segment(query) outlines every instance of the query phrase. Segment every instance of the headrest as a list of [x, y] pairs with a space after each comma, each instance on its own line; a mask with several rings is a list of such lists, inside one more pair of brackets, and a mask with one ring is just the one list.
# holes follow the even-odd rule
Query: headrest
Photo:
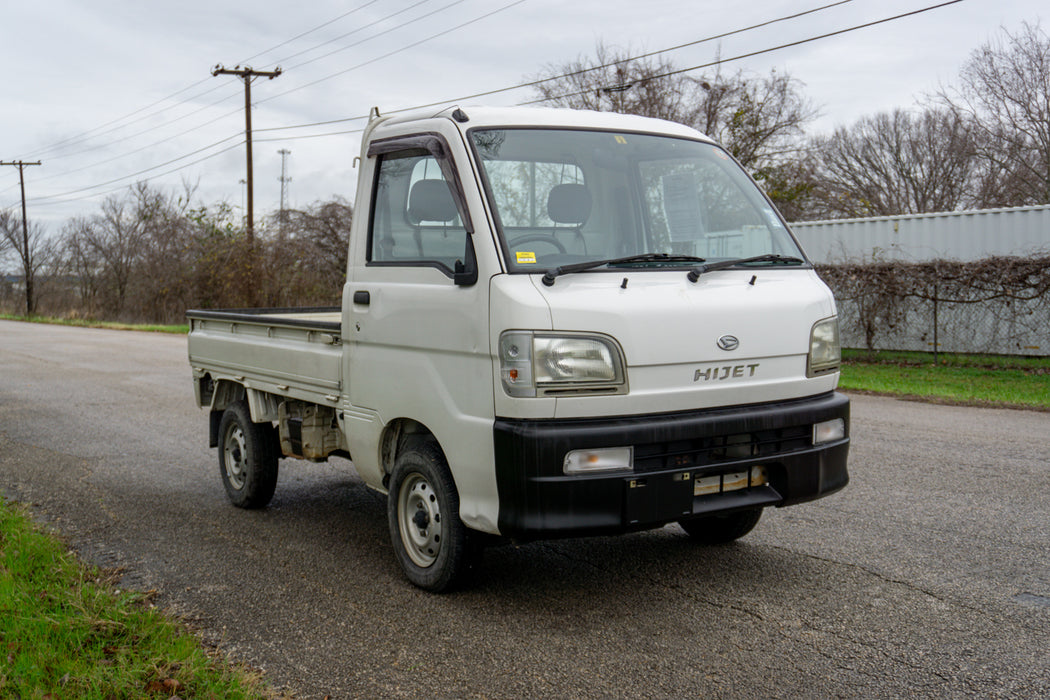
[[592, 209], [592, 196], [586, 186], [579, 184], [559, 184], [550, 191], [547, 208], [549, 218], [556, 223], [583, 225], [589, 217]]
[[416, 182], [411, 189], [408, 210], [409, 218], [416, 224], [423, 222], [451, 222], [457, 217], [457, 209], [448, 186], [444, 180], [438, 179], [425, 179]]

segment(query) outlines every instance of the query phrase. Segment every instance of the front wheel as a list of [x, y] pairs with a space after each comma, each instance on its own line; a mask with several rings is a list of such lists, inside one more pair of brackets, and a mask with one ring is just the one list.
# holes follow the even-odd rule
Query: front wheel
[[274, 495], [278, 474], [278, 456], [275, 448], [274, 429], [270, 423], [253, 423], [247, 403], [239, 402], [227, 407], [220, 421], [218, 455], [221, 478], [229, 499], [235, 506], [248, 509], [264, 508]]
[[704, 544], [724, 544], [740, 538], [747, 534], [757, 525], [762, 514], [762, 508], [755, 508], [722, 515], [714, 515], [684, 520], [680, 520], [678, 524], [695, 540]]
[[444, 592], [458, 583], [470, 565], [470, 546], [467, 529], [460, 520], [458, 495], [445, 458], [437, 444], [431, 441], [421, 441], [407, 446], [397, 457], [389, 484], [388, 521], [392, 542], [397, 559], [408, 579], [416, 586], [432, 592]]

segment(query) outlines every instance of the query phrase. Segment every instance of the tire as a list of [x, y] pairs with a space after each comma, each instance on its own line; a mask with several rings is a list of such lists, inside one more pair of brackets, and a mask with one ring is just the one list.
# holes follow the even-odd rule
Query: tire
[[747, 510], [738, 511], [723, 515], [714, 515], [678, 521], [679, 526], [696, 541], [707, 545], [725, 544], [741, 538], [750, 532], [758, 523], [762, 514], [761, 507]]
[[435, 593], [448, 591], [461, 582], [473, 559], [469, 534], [459, 517], [459, 498], [444, 455], [434, 441], [417, 441], [408, 444], [397, 457], [390, 481], [388, 495], [388, 523], [395, 555], [408, 580], [419, 588]]
[[271, 500], [275, 490], [278, 474], [278, 456], [275, 449], [274, 428], [270, 423], [253, 423], [247, 403], [239, 402], [228, 406], [222, 416], [219, 429], [218, 457], [221, 477], [228, 497], [234, 506], [249, 509], [264, 508]]

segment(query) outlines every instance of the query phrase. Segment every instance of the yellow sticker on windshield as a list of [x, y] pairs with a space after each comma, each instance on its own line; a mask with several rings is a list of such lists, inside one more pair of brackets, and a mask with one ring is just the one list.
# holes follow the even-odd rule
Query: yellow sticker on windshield
[[623, 145], [627, 145], [627, 141], [625, 137], [620, 135], [616, 135], [614, 136], [616, 143]]
[[516, 252], [516, 262], [519, 264], [532, 264], [536, 263], [536, 256], [534, 252]]

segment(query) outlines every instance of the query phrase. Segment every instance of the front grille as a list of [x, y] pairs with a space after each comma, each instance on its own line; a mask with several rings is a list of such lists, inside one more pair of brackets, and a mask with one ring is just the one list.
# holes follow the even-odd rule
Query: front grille
[[702, 437], [691, 439], [639, 445], [634, 445], [634, 468], [636, 472], [649, 472], [669, 469], [698, 468], [747, 459], [762, 459], [806, 449], [812, 447], [812, 425], [804, 425], [730, 435]]

